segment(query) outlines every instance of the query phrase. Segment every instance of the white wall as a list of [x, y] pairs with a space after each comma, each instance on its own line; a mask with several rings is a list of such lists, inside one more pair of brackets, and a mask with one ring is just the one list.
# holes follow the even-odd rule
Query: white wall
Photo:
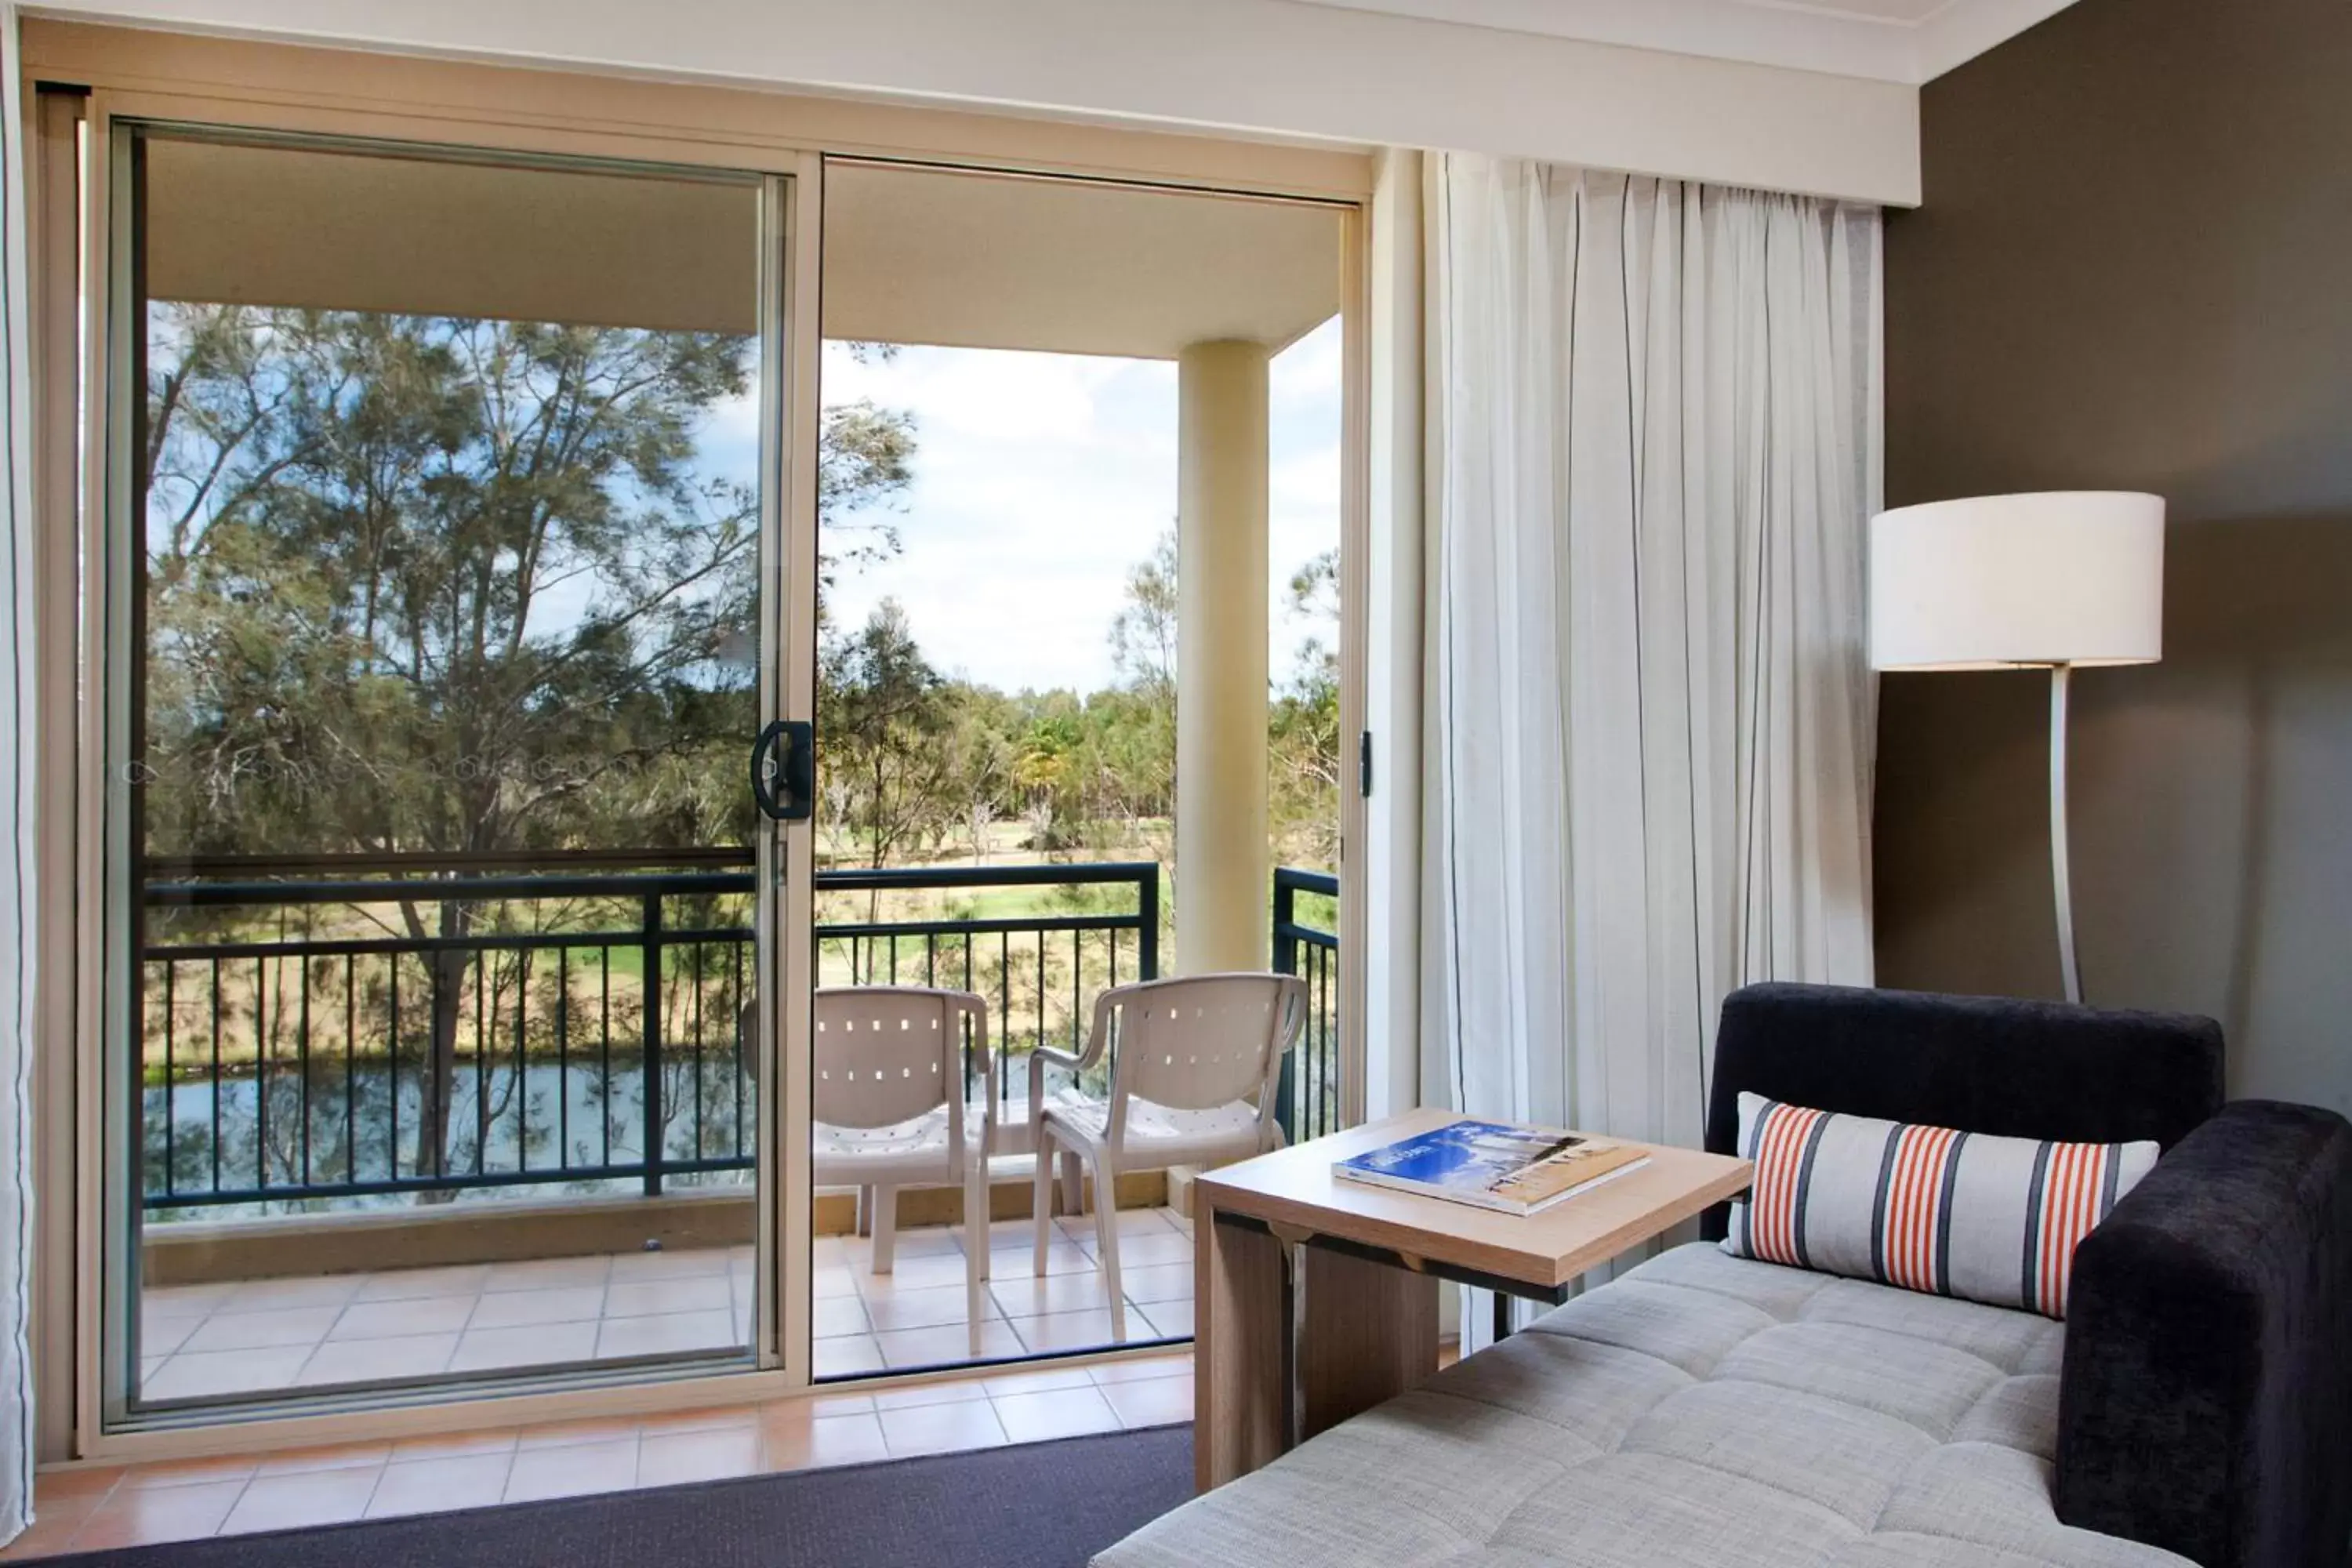
[[1274, 0], [53, 0], [43, 10], [192, 28], [824, 89], [877, 92], [1377, 145], [1478, 151], [1901, 205], [1918, 201], [1917, 90], [1906, 85]]

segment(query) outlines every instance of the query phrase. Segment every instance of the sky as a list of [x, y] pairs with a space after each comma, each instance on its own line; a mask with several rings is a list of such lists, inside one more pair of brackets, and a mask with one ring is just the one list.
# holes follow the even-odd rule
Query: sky
[[[891, 504], [904, 545], [898, 557], [842, 573], [830, 603], [836, 626], [856, 626], [885, 595], [898, 599], [929, 660], [944, 673], [1009, 691], [1068, 688], [1089, 693], [1115, 682], [1108, 635], [1129, 574], [1174, 522], [1177, 504], [1177, 376], [1173, 362], [910, 346], [886, 361], [825, 344], [820, 394], [827, 405], [866, 399], [913, 414], [918, 441], [910, 488]], [[1270, 373], [1270, 671], [1278, 683], [1290, 672], [1310, 626], [1287, 606], [1287, 581], [1299, 565], [1339, 542], [1341, 434], [1340, 326], [1336, 317], [1276, 358]]]

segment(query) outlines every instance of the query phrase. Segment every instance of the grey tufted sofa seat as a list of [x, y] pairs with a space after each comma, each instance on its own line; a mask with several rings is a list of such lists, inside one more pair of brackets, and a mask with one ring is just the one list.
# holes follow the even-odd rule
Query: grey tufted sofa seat
[[1095, 1560], [1100, 1568], [1347, 1568], [1357, 1566], [1662, 1568], [2154, 1568], [2186, 1561], [2165, 1551], [2060, 1524], [2050, 1500], [2064, 1325], [2035, 1315], [1730, 1258], [1705, 1242], [1672, 1250], [1249, 1476], [1181, 1508]]

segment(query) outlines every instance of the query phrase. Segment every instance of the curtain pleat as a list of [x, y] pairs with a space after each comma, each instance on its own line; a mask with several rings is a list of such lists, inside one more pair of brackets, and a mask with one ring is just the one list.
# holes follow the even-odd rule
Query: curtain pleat
[[0, 1544], [13, 1538], [30, 1522], [34, 1469], [33, 1392], [28, 1320], [33, 1217], [30, 1086], [33, 1016], [34, 852], [32, 724], [35, 658], [31, 585], [30, 416], [26, 342], [27, 236], [17, 18], [13, 6], [0, 5], [0, 403], [5, 403], [5, 486], [0, 486], [0, 598], [8, 608], [6, 677], [0, 686], [0, 786], [9, 811], [5, 844], [0, 846]]
[[1456, 154], [1437, 173], [1431, 291], [1434, 782], [1427, 807], [1437, 880], [1426, 961], [1445, 1096], [1460, 1110], [1685, 1144], [1701, 1141], [1716, 1011], [1727, 990], [1765, 977], [1866, 984], [1872, 976], [1867, 842], [1874, 697], [1864, 649], [1863, 540], [1875, 496], [1878, 214], [1872, 208]]

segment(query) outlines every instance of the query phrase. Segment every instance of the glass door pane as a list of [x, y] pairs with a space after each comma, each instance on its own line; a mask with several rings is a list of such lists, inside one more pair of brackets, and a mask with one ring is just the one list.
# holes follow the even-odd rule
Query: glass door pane
[[763, 573], [763, 330], [782, 301], [760, 258], [780, 181], [601, 164], [526, 163], [401, 148], [122, 127], [115, 147], [117, 383], [126, 389], [112, 588], [118, 973], [114, 1039], [121, 1376], [131, 1409], [751, 1353], [755, 1330], [759, 825], [743, 777], [773, 647]]
[[[824, 181], [823, 490], [818, 521], [813, 1071], [813, 1369], [819, 1379], [1182, 1342], [1192, 1335], [1192, 1237], [1183, 1191], [1197, 1155], [1258, 1136], [1261, 1097], [1315, 1120], [1330, 1067], [1308, 1060], [1291, 1091], [1133, 1108], [1111, 1178], [1097, 1183], [1071, 1162], [1054, 1173], [1038, 1246], [1036, 1108], [1099, 1127], [1118, 1048], [1087, 1056], [1098, 997], [1128, 983], [1274, 963], [1276, 907], [1315, 920], [1337, 813], [1336, 557], [1339, 498], [1341, 217], [1329, 206], [1090, 183], [833, 161]], [[1213, 765], [1179, 773], [1179, 752], [1205, 741]], [[984, 1175], [961, 1176], [984, 1141]]]

